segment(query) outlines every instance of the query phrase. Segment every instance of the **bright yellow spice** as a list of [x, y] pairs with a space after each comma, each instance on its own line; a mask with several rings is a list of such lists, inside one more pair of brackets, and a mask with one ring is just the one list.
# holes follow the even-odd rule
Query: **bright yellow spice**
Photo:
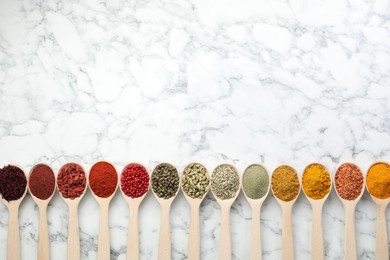
[[390, 166], [389, 164], [380, 162], [381, 163], [376, 163], [371, 166], [368, 171], [366, 179], [367, 185], [368, 190], [370, 194], [377, 198], [382, 199], [386, 199], [390, 197]]
[[310, 198], [316, 200], [324, 198], [330, 191], [331, 185], [331, 179], [329, 174], [323, 165], [316, 163], [311, 164], [305, 168], [302, 179], [302, 184], [305, 194]]

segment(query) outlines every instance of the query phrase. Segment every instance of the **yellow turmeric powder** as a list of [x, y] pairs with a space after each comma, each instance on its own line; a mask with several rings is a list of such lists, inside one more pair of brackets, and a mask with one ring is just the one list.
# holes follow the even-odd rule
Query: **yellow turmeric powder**
[[304, 171], [302, 179], [302, 184], [305, 194], [310, 198], [316, 200], [324, 198], [330, 191], [331, 185], [331, 179], [328, 172], [322, 164], [314, 163], [307, 166]]
[[369, 168], [366, 179], [368, 191], [373, 196], [380, 199], [386, 199], [390, 197], [390, 165], [386, 163], [380, 162], [374, 164]]

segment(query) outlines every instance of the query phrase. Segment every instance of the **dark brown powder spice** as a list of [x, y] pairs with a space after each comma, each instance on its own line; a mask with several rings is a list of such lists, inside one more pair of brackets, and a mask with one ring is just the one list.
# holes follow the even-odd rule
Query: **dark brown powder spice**
[[16, 200], [22, 197], [26, 190], [27, 182], [26, 177], [24, 173], [19, 167], [9, 165], [0, 169], [0, 193], [5, 200], [10, 201]]

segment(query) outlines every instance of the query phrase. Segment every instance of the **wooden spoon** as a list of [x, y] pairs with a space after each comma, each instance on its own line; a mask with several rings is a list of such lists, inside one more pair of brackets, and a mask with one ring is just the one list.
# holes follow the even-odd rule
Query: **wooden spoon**
[[[80, 241], [79, 234], [78, 211], [78, 207], [79, 203], [85, 194], [88, 188], [88, 179], [86, 175], [85, 175], [86, 181], [86, 185], [84, 190], [82, 194], [78, 197], [74, 199], [66, 198], [63, 197], [61, 192], [59, 191], [60, 195], [68, 206], [68, 213], [69, 217], [68, 226], [68, 237], [67, 260], [80, 260]], [[61, 167], [60, 172], [62, 168], [72, 163], [68, 163]], [[85, 174], [85, 171], [81, 165], [79, 165], [83, 170]], [[58, 187], [58, 178], [57, 180], [57, 189]]]
[[[55, 192], [55, 186], [56, 180], [53, 172], [54, 182], [54, 186], [52, 194], [49, 198], [44, 200], [40, 199], [33, 194], [30, 189], [30, 186], [28, 185], [30, 194], [34, 201], [37, 205], [39, 210], [39, 216], [38, 239], [38, 260], [50, 260], [49, 241], [49, 237], [47, 217], [47, 207]], [[29, 177], [29, 184], [30, 182], [30, 178], [32, 173], [37, 166], [42, 165], [47, 167], [51, 169], [48, 165], [41, 163], [36, 165], [30, 170]]]
[[[386, 213], [386, 209], [390, 201], [390, 198], [384, 199], [377, 198], [371, 194], [367, 184], [367, 177], [366, 180], [366, 186], [369, 193], [376, 205], [377, 218], [376, 231], [376, 260], [386, 260], [390, 259], [389, 256], [388, 239], [387, 230]], [[389, 165], [385, 162], [377, 162], [372, 164], [369, 169], [376, 164], [381, 163]]]
[[[284, 201], [280, 199], [276, 196], [274, 191], [274, 187], [272, 187], [272, 181], [271, 179], [271, 184], [272, 192], [275, 197], [277, 201], [280, 205], [282, 210], [282, 260], [289, 260], [294, 259], [294, 242], [293, 238], [292, 215], [292, 210], [293, 206], [299, 195], [300, 191], [300, 188], [298, 193], [295, 198], [289, 201]], [[278, 167], [284, 167], [287, 165], [283, 165]], [[287, 166], [291, 168], [296, 172], [291, 166]], [[299, 182], [299, 179], [297, 175], [298, 180]]]
[[[139, 260], [139, 219], [138, 221], [139, 213], [139, 209], [140, 205], [147, 194], [149, 190], [150, 186], [150, 180], [149, 182], [149, 186], [148, 190], [142, 196], [134, 198], [127, 196], [124, 192], [121, 186], [121, 191], [126, 202], [127, 202], [129, 209], [129, 215], [128, 236], [127, 247], [126, 260]], [[122, 172], [123, 173], [128, 166], [136, 164], [141, 166], [145, 168], [142, 164], [136, 163], [131, 163], [126, 165]]]
[[[188, 243], [188, 260], [200, 260], [200, 237], [199, 216], [199, 209], [201, 204], [203, 200], [206, 196], [208, 192], [208, 186], [206, 191], [202, 197], [198, 198], [193, 198], [188, 195], [183, 189], [183, 185], [181, 185], [182, 190], [185, 198], [190, 206], [191, 210], [190, 217], [189, 234]], [[192, 163], [188, 165], [183, 171], [182, 180], [183, 181], [184, 172], [186, 171], [187, 167], [189, 167], [193, 164], [197, 164], [206, 169], [206, 167], [199, 163]], [[207, 169], [205, 173], [209, 181], [210, 180]]]
[[[303, 191], [310, 203], [312, 208], [312, 228], [311, 251], [311, 260], [324, 260], [324, 244], [323, 233], [322, 216], [322, 212], [323, 206], [331, 191], [332, 183], [329, 173], [323, 165], [318, 163], [312, 163], [307, 166], [304, 171], [304, 175], [307, 168], [313, 165], [320, 165], [327, 171], [330, 181], [329, 191], [323, 198], [319, 199], [313, 199], [307, 195], [305, 191], [305, 187], [303, 185]], [[303, 180], [303, 175], [302, 178]]]
[[[211, 190], [216, 200], [221, 208], [221, 222], [220, 231], [219, 258], [221, 260], [230, 260], [232, 256], [231, 242], [230, 219], [230, 209], [236, 198], [238, 197], [241, 186], [240, 177], [239, 180], [239, 186], [233, 198], [223, 200], [223, 199], [218, 198], [211, 185]], [[222, 164], [218, 166], [217, 165], [216, 169], [221, 166], [226, 165], [230, 166], [238, 173], [237, 169], [233, 165], [227, 164]], [[211, 175], [211, 182], [213, 178], [213, 174]], [[213, 172], [214, 173], [215, 169]]]
[[[171, 245], [170, 222], [170, 208], [173, 201], [176, 197], [180, 189], [180, 178], [179, 180], [179, 184], [177, 188], [176, 193], [171, 197], [167, 199], [161, 198], [157, 195], [153, 189], [153, 180], [151, 181], [152, 185], [152, 190], [155, 197], [158, 202], [159, 202], [161, 210], [161, 219], [159, 241], [158, 256], [158, 260], [171, 260]], [[168, 165], [174, 166], [170, 164], [166, 163], [161, 163], [155, 167], [152, 173], [152, 178], [155, 171], [159, 166], [163, 164]]]
[[[269, 192], [270, 188], [270, 182], [269, 182], [267, 191], [261, 198], [257, 199], [253, 199], [247, 196], [244, 189], [243, 182], [242, 178], [241, 184], [242, 182], [242, 189], [245, 196], [252, 209], [251, 237], [250, 248], [250, 260], [262, 260], [262, 247], [261, 236], [260, 219], [260, 215], [261, 207]], [[243, 178], [246, 170], [253, 166], [259, 166], [265, 169], [268, 175], [268, 172], [265, 167], [259, 164], [252, 164], [247, 167], [242, 176]]]
[[[4, 200], [1, 195], [1, 201], [5, 204], [9, 211], [8, 216], [8, 228], [7, 249], [7, 260], [20, 260], [20, 247], [19, 224], [19, 220], [18, 215], [19, 211], [19, 207], [21, 203], [27, 192], [28, 182], [26, 188], [23, 194], [19, 199], [10, 201]], [[23, 170], [20, 166], [12, 165], [17, 167]]]
[[[94, 193], [93, 189], [90, 187], [93, 195], [95, 199], [99, 205], [100, 213], [99, 224], [98, 247], [98, 260], [106, 260], [110, 259], [110, 247], [109, 224], [108, 215], [109, 205], [111, 200], [114, 196], [117, 190], [118, 186], [118, 178], [117, 180], [116, 187], [112, 194], [108, 197], [104, 198], [100, 197]], [[93, 168], [96, 164], [103, 163], [111, 165], [114, 170], [116, 175], [117, 173], [114, 167], [110, 162], [100, 161], [93, 165], [90, 171], [89, 177], [91, 176], [91, 172]]]
[[[364, 192], [364, 177], [362, 173], [363, 180], [362, 189], [360, 195], [354, 200], [346, 200], [341, 197], [336, 188], [336, 192], [344, 207], [345, 213], [345, 230], [344, 247], [345, 253], [344, 260], [354, 260], [358, 259], [357, 254], [356, 240], [355, 231], [355, 209], [357, 204], [362, 196]], [[337, 185], [336, 180], [334, 180], [335, 186]], [[360, 168], [355, 165], [359, 170]], [[335, 179], [336, 173], [334, 177]]]

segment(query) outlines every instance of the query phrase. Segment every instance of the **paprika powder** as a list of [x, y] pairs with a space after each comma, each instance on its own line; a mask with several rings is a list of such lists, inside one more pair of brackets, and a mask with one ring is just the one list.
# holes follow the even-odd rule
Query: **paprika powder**
[[117, 187], [118, 181], [118, 176], [116, 171], [113, 165], [105, 161], [101, 161], [94, 164], [90, 170], [89, 179], [89, 185], [93, 193], [97, 196], [101, 198], [106, 198], [110, 196], [115, 193]]

